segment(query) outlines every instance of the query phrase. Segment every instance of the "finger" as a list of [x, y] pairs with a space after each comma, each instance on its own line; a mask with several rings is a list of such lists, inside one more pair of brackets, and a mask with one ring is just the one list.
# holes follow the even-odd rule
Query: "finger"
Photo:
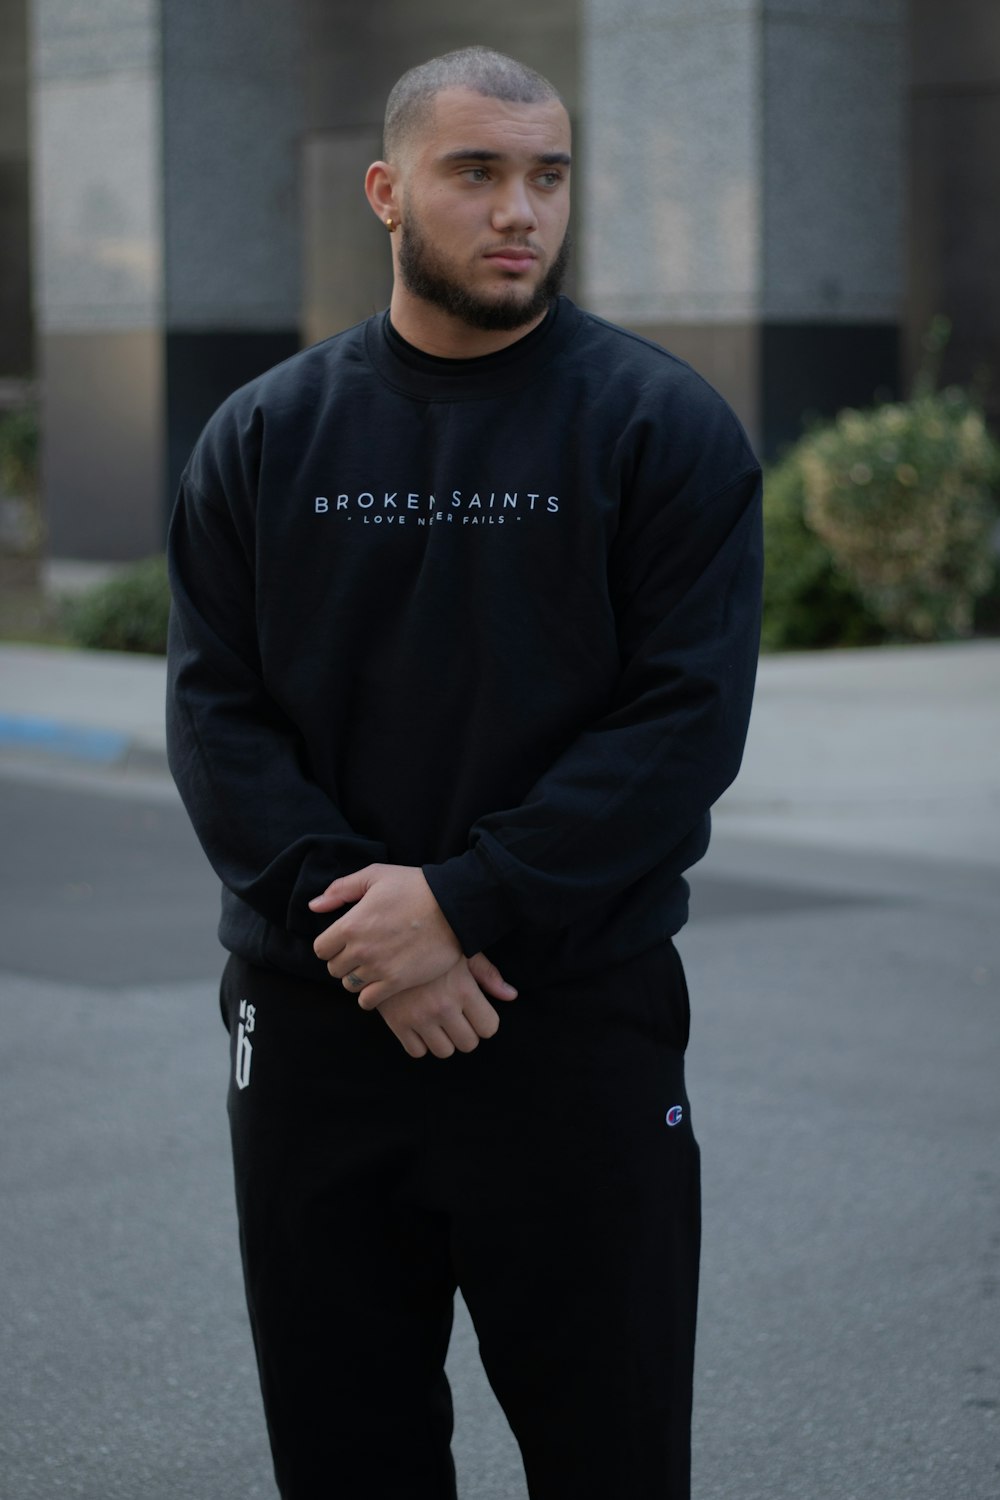
[[400, 1031], [395, 1031], [395, 1028], [390, 1027], [401, 1042], [405, 1050], [411, 1057], [420, 1058], [428, 1055], [428, 1048], [418, 1034], [410, 1028], [405, 1028]]
[[341, 950], [337, 956], [329, 960], [326, 965], [328, 971], [334, 979], [343, 980], [354, 968], [354, 962], [349, 958], [345, 956], [345, 950]]
[[401, 992], [406, 987], [394, 981], [368, 982], [358, 996], [358, 1002], [362, 1009], [367, 1010], [375, 1009], [384, 1001]]
[[489, 1038], [495, 1035], [499, 1028], [500, 1018], [498, 1013], [478, 988], [464, 1000], [463, 1011], [468, 1023], [480, 1038]]
[[395, 1024], [391, 1015], [381, 1011], [382, 1019], [409, 1055], [415, 1058], [420, 1058], [427, 1054], [427, 1047], [413, 1028], [407, 1025]]
[[325, 960], [332, 960], [345, 950], [347, 940], [342, 930], [338, 930], [339, 924], [335, 923], [326, 929], [314, 940], [313, 949], [317, 956]]
[[480, 1037], [464, 1014], [453, 1018], [449, 1018], [445, 1025], [446, 1033], [458, 1051], [466, 1054], [472, 1052], [479, 1045]]
[[420, 1027], [418, 1034], [432, 1054], [442, 1059], [452, 1056], [456, 1050], [455, 1045], [447, 1033], [442, 1027], [426, 1023]]
[[481, 989], [495, 999], [510, 1000], [517, 997], [517, 989], [505, 981], [497, 968], [481, 951], [467, 961], [469, 970]]
[[344, 988], [352, 995], [359, 996], [363, 991], [367, 982], [353, 970], [342, 977], [341, 982]]
[[309, 901], [308, 906], [313, 912], [322, 913], [331, 911], [339, 908], [351, 901], [360, 899], [360, 897], [352, 897], [345, 894], [341, 895], [331, 886], [327, 891]]
[[351, 875], [339, 878], [330, 884], [327, 889], [308, 903], [310, 909], [316, 912], [324, 912], [336, 909], [348, 903], [359, 901], [367, 889], [367, 870], [362, 870]]

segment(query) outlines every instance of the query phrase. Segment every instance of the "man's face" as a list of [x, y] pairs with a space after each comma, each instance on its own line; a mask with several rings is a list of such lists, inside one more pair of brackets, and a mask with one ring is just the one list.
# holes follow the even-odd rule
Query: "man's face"
[[400, 164], [399, 190], [401, 214], [398, 273], [406, 291], [472, 327], [481, 329], [512, 330], [537, 321], [560, 288], [568, 251], [570, 125], [560, 103], [518, 104], [489, 98], [465, 89], [449, 89], [435, 96], [430, 117], [409, 144]]

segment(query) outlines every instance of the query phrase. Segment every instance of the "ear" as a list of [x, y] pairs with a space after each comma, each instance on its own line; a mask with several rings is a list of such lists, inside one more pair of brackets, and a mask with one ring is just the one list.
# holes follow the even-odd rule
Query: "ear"
[[391, 166], [383, 161], [376, 161], [368, 169], [365, 179], [365, 192], [372, 210], [383, 223], [389, 217], [393, 217], [398, 224], [400, 215], [395, 182], [396, 174]]

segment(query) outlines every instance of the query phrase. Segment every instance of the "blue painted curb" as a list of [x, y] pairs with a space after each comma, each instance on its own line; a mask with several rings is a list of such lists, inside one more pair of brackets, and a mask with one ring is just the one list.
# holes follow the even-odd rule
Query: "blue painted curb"
[[64, 756], [96, 763], [111, 764], [123, 759], [129, 748], [129, 737], [121, 732], [70, 725], [41, 717], [28, 717], [0, 714], [0, 745]]

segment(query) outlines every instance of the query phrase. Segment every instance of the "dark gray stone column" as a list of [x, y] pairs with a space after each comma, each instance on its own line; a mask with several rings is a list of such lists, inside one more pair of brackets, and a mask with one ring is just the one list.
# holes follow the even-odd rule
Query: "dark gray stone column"
[[923, 359], [920, 342], [934, 316], [946, 315], [954, 325], [941, 370], [941, 379], [981, 383], [993, 420], [1000, 423], [1000, 178], [997, 143], [1000, 139], [1000, 9], [995, 0], [959, 0], [945, 7], [936, 0], [912, 0], [912, 78], [909, 165], [912, 210], [908, 220], [909, 286], [907, 365], [913, 375]]
[[27, 26], [27, 0], [0, 0], [0, 185], [0, 379], [30, 376], [34, 366], [33, 332], [30, 313], [30, 275]]
[[762, 95], [764, 102], [762, 151], [761, 421], [763, 445], [768, 452], [800, 434], [802, 412], [832, 413], [844, 405], [870, 405], [877, 395], [897, 395], [900, 376], [900, 327], [903, 312], [907, 0], [765, 0], [762, 35]]

